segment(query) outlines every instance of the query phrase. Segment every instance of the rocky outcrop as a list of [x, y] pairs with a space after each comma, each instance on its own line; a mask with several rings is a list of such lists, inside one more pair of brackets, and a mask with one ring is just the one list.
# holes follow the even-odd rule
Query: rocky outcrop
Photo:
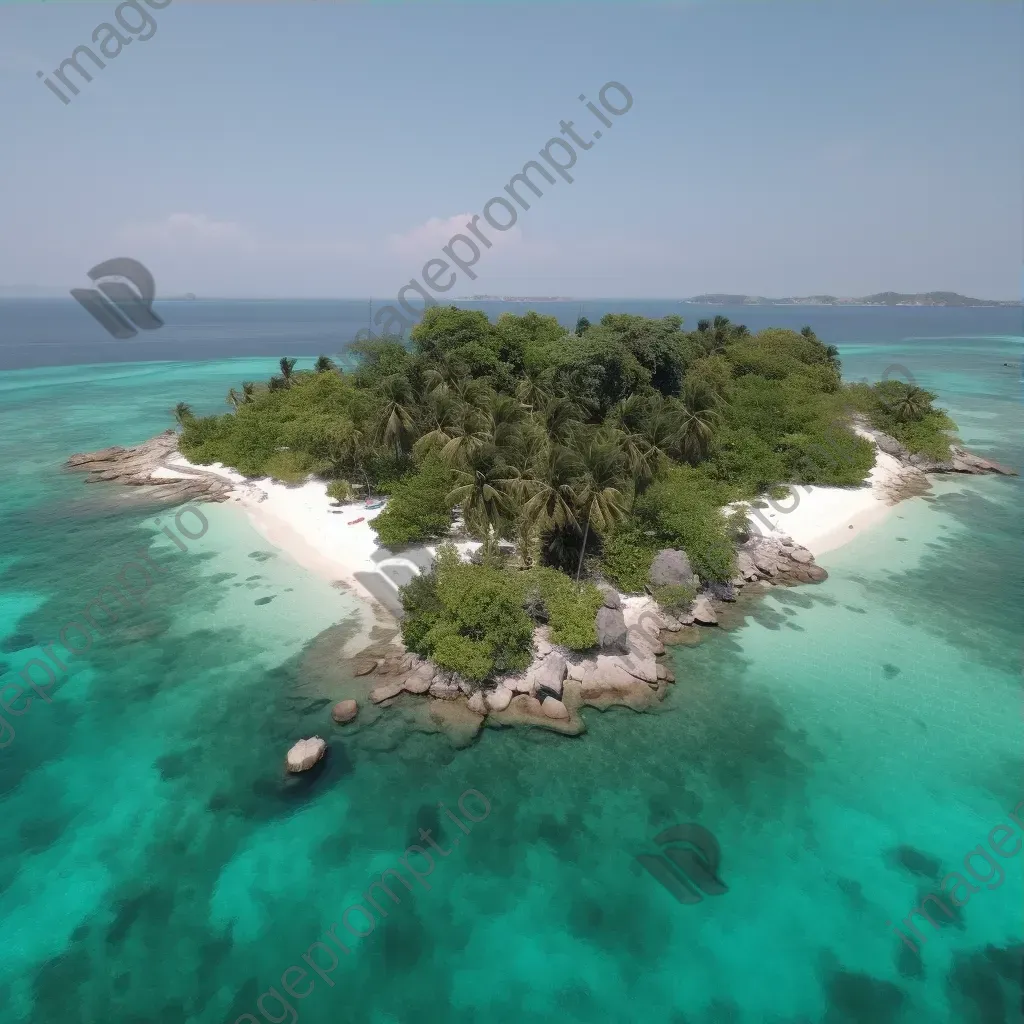
[[663, 549], [656, 554], [649, 571], [649, 580], [652, 587], [669, 586], [696, 586], [697, 580], [685, 551], [670, 549]]
[[567, 671], [567, 662], [565, 656], [558, 652], [552, 651], [531, 667], [526, 676], [526, 680], [529, 685], [525, 692], [537, 695], [549, 694], [557, 698], [561, 697], [563, 690], [563, 684]]
[[827, 570], [813, 563], [813, 554], [784, 535], [760, 536], [754, 535], [737, 549], [737, 577], [731, 582], [738, 587], [757, 580], [767, 580], [773, 583], [786, 584], [815, 583], [824, 581], [828, 577]]
[[1018, 475], [1016, 471], [991, 460], [975, 454], [958, 445], [951, 445], [950, 459], [946, 461], [937, 461], [923, 455], [910, 452], [902, 443], [890, 435], [873, 427], [864, 416], [860, 415], [854, 417], [855, 425], [873, 440], [880, 450], [892, 456], [905, 465], [927, 473], [962, 473], [974, 475], [992, 473], [1004, 475]]
[[597, 612], [595, 625], [598, 641], [598, 646], [605, 650], [627, 650], [627, 629], [621, 608], [604, 605]]
[[319, 762], [326, 752], [327, 744], [322, 738], [316, 736], [306, 739], [301, 739], [292, 746], [286, 755], [286, 770], [291, 773], [299, 773], [309, 770]]
[[[160, 498], [182, 503], [191, 500], [220, 502], [226, 500], [233, 485], [228, 481], [198, 467], [183, 468], [167, 464], [178, 455], [179, 434], [174, 430], [168, 430], [141, 444], [128, 448], [116, 446], [93, 452], [72, 455], [65, 464], [67, 468], [87, 472], [87, 483], [106, 482], [158, 488]], [[178, 475], [174, 477], [151, 475], [158, 469], [164, 469]]]
[[[727, 604], [736, 601], [738, 590], [758, 580], [776, 585], [815, 582], [827, 578], [825, 570], [815, 565], [812, 553], [783, 536], [751, 537], [737, 552], [737, 576], [730, 582], [705, 583], [688, 609], [669, 614], [651, 596], [623, 596], [606, 584], [600, 585], [603, 601], [595, 617], [599, 645], [587, 652], [569, 651], [552, 642], [548, 626], [539, 626], [534, 633], [534, 659], [528, 668], [476, 685], [396, 646], [374, 645], [356, 654], [356, 661], [370, 661], [379, 680], [368, 696], [375, 703], [389, 706], [403, 693], [431, 695], [431, 721], [444, 722], [443, 731], [457, 734], [460, 743], [470, 743], [482, 724], [494, 726], [535, 726], [575, 736], [586, 730], [579, 708], [587, 706], [603, 710], [617, 705], [645, 713], [656, 709], [676, 679], [672, 666], [664, 661], [667, 643], [696, 644], [702, 626], [716, 626]], [[701, 586], [684, 552], [668, 549], [659, 553], [660, 567], [651, 575], [658, 585]]]
[[695, 622], [704, 625], [718, 625], [718, 619], [716, 614], [712, 605], [711, 597], [707, 594], [700, 594], [695, 599], [692, 606], [691, 611]]

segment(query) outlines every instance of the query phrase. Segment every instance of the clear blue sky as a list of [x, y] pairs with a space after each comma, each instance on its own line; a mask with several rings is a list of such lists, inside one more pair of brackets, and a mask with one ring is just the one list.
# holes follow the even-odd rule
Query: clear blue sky
[[481, 259], [476, 282], [461, 277], [451, 296], [479, 293], [625, 297], [683, 297], [709, 290], [773, 295], [950, 289], [983, 297], [1012, 298], [1019, 294], [1022, 235], [1022, 4], [1011, 0], [697, 3], [644, 4], [240, 2], [217, 4], [175, 0], [152, 16], [159, 27], [149, 41], [134, 40], [65, 106], [39, 81], [114, 15], [115, 2], [0, 5], [0, 285], [81, 286], [89, 266], [116, 255], [134, 256], [151, 267], [162, 295], [191, 291], [204, 296], [390, 296], [474, 214], [570, 119], [587, 139], [598, 124], [577, 97], [615, 79], [629, 88], [635, 102], [577, 162], [572, 185], [558, 180]]

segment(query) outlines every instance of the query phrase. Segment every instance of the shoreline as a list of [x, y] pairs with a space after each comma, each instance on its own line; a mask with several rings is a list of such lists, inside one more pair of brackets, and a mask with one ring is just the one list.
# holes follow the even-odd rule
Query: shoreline
[[[381, 588], [396, 589], [381, 572], [381, 562], [390, 557], [420, 570], [427, 569], [439, 543], [412, 546], [395, 554], [379, 545], [370, 524], [382, 509], [368, 509], [359, 501], [339, 505], [326, 494], [327, 484], [315, 479], [300, 485], [287, 485], [268, 478], [247, 478], [217, 462], [209, 466], [197, 466], [178, 453], [153, 474], [165, 478], [211, 473], [232, 484], [226, 501], [238, 504], [257, 533], [303, 568], [351, 592], [361, 603], [363, 624], [358, 635], [346, 648], [367, 642], [374, 624], [397, 628], [396, 607], [387, 608], [386, 589], [375, 593], [366, 586], [367, 577], [382, 578]], [[751, 509], [752, 532], [768, 537], [790, 537], [817, 557], [851, 542], [865, 530], [881, 523], [903, 497], [926, 492], [930, 485], [925, 474], [876, 448], [875, 463], [864, 486], [857, 488], [791, 486], [797, 500], [793, 507]], [[464, 555], [479, 546], [478, 542], [462, 540], [455, 544]], [[774, 529], [765, 529], [764, 520]]]

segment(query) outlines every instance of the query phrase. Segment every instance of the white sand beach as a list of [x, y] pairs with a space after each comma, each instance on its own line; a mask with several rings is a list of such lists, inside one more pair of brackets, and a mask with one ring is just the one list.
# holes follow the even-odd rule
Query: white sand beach
[[754, 529], [765, 535], [771, 535], [773, 530], [789, 536], [812, 552], [816, 558], [847, 543], [884, 519], [909, 489], [924, 490], [928, 481], [925, 475], [876, 448], [874, 465], [865, 484], [858, 488], [846, 488], [799, 485], [790, 488], [790, 497], [771, 506], [752, 510], [751, 522]]
[[[257, 533], [306, 569], [343, 586], [365, 602], [364, 628], [352, 644], [357, 644], [380, 617], [389, 615], [398, 607], [397, 585], [406, 582], [413, 574], [428, 568], [434, 557], [437, 545], [412, 546], [395, 555], [380, 546], [370, 523], [384, 508], [367, 509], [362, 501], [338, 505], [327, 493], [327, 483], [313, 479], [301, 485], [287, 485], [268, 478], [250, 479], [218, 463], [201, 467], [194, 466], [182, 455], [169, 461], [168, 469], [155, 471], [154, 476], [172, 477], [181, 466], [181, 477], [190, 476], [189, 470], [212, 473], [234, 484], [229, 500], [239, 502]], [[463, 555], [479, 548], [479, 542], [464, 540], [455, 543]]]
[[[153, 474], [165, 478], [211, 472], [235, 484], [229, 499], [240, 503], [258, 533], [307, 569], [352, 591], [366, 604], [365, 633], [382, 614], [391, 614], [397, 606], [397, 586], [429, 566], [437, 545], [415, 546], [395, 555], [380, 547], [370, 523], [382, 509], [367, 509], [361, 501], [338, 506], [326, 493], [326, 483], [313, 480], [301, 485], [286, 485], [269, 479], [249, 479], [219, 464], [200, 468], [179, 455]], [[895, 458], [876, 450], [876, 460], [867, 483], [859, 488], [812, 487], [801, 485], [791, 489], [791, 498], [772, 506], [753, 510], [752, 523], [756, 532], [786, 534], [817, 556], [841, 546], [886, 517], [911, 475], [924, 476], [901, 465]], [[456, 545], [466, 554], [480, 545], [464, 540]]]

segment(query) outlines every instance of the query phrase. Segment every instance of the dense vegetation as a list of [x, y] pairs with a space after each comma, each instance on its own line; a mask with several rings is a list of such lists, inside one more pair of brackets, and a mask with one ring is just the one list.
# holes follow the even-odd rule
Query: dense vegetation
[[890, 380], [871, 385], [851, 385], [849, 389], [851, 406], [866, 414], [874, 427], [896, 438], [910, 451], [938, 461], [949, 460], [951, 434], [957, 427], [943, 410], [934, 408], [932, 404], [937, 396], [914, 385], [897, 380]]
[[[608, 314], [595, 326], [582, 318], [571, 333], [549, 316], [504, 314], [493, 325], [481, 311], [429, 308], [407, 345], [393, 337], [353, 346], [354, 370], [342, 372], [322, 356], [311, 371], [296, 371], [294, 359], [281, 359], [279, 373], [264, 384], [247, 383], [229, 393], [230, 414], [199, 418], [179, 404], [183, 452], [199, 464], [220, 460], [246, 474], [299, 482], [313, 472], [330, 481], [332, 496], [389, 494], [388, 508], [373, 521], [382, 543], [391, 547], [448, 536], [456, 516], [469, 534], [485, 542], [483, 564], [459, 565], [450, 552], [405, 592], [407, 645], [476, 680], [524, 663], [533, 623], [546, 620], [569, 646], [591, 646], [598, 591], [573, 584], [601, 572], [627, 591], [643, 589], [653, 554], [663, 546], [684, 548], [703, 583], [732, 577], [734, 536], [744, 526], [744, 514], [723, 515], [722, 507], [791, 482], [855, 486], [873, 465], [873, 447], [850, 430], [848, 418], [855, 409], [917, 451], [939, 451], [951, 423], [930, 405], [934, 395], [898, 384], [843, 386], [836, 348], [822, 344], [810, 329], [750, 331], [719, 316], [684, 332], [681, 318]], [[673, 603], [684, 604], [685, 594], [665, 594]]]

